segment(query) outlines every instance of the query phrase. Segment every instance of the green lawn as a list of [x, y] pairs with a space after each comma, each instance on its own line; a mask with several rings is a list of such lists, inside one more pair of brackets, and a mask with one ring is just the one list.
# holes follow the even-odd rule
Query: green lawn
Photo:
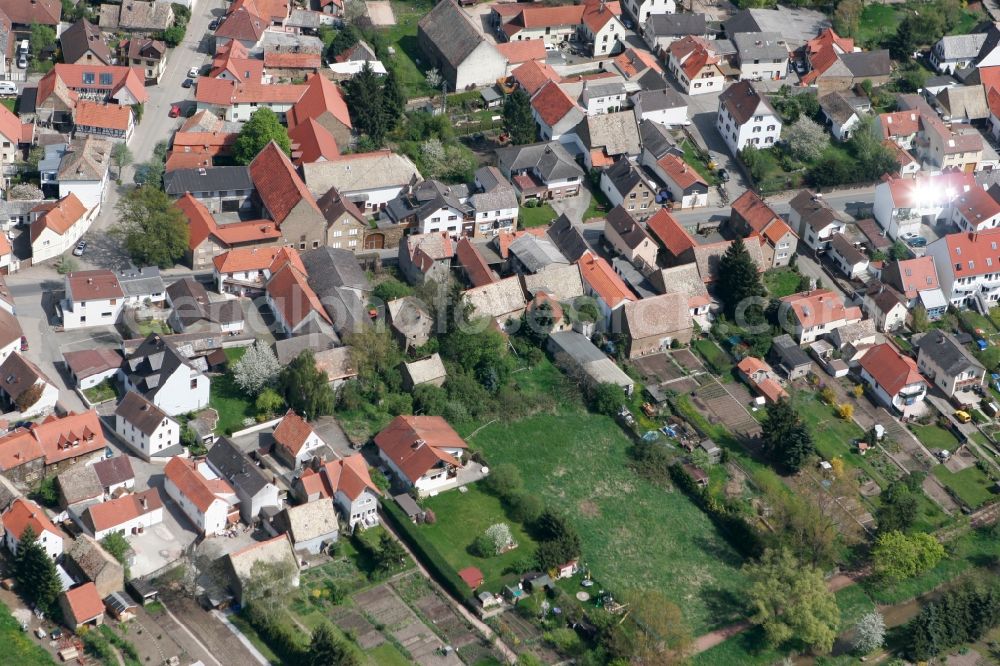
[[994, 497], [994, 493], [989, 489], [996, 484], [981, 470], [975, 466], [971, 466], [956, 473], [951, 472], [943, 465], [936, 465], [933, 471], [934, 476], [959, 497], [966, 504], [975, 509]]
[[433, 3], [423, 0], [412, 0], [408, 2], [393, 2], [392, 7], [397, 25], [381, 29], [387, 43], [395, 52], [387, 65], [393, 67], [407, 98], [427, 96], [437, 91], [430, 89], [425, 80], [426, 68], [417, 38], [417, 22], [432, 8]]
[[547, 226], [559, 216], [548, 203], [535, 207], [521, 207], [518, 214], [519, 224], [521, 228], [529, 228]]
[[[477, 485], [471, 485], [466, 493], [454, 491], [445, 492], [426, 500], [425, 507], [434, 511], [439, 520], [433, 525], [420, 526], [420, 530], [454, 568], [456, 572], [468, 566], [475, 566], [483, 572], [485, 588], [498, 592], [502, 584], [513, 581], [517, 576], [510, 574], [505, 575], [505, 570], [515, 561], [532, 556], [536, 547], [534, 541], [525, 532], [522, 526], [508, 518], [499, 500]], [[469, 553], [472, 541], [495, 523], [506, 523], [510, 528], [518, 547], [497, 557], [482, 558]]]
[[763, 275], [763, 281], [768, 293], [771, 298], [781, 298], [798, 292], [799, 283], [802, 276], [793, 268], [789, 267], [779, 267], [766, 271]]
[[899, 11], [895, 5], [873, 4], [865, 6], [860, 18], [858, 34], [854, 37], [861, 44], [867, 44], [873, 41], [877, 42], [894, 34], [903, 17], [902, 12]]
[[117, 394], [113, 380], [107, 379], [99, 384], [90, 388], [83, 389], [83, 393], [92, 404], [98, 404], [115, 398]]
[[699, 339], [691, 344], [701, 356], [711, 370], [723, 380], [729, 379], [732, 372], [733, 364], [731, 359], [727, 353], [723, 350], [713, 341], [709, 339]]
[[702, 158], [695, 145], [688, 140], [684, 140], [681, 145], [683, 152], [683, 160], [697, 171], [707, 183], [710, 187], [717, 184], [718, 180], [717, 174], [710, 169], [707, 164]]
[[954, 452], [959, 445], [957, 438], [949, 431], [936, 425], [929, 425], [925, 426], [917, 425], [911, 425], [910, 429], [925, 446], [931, 450], [942, 449]]
[[141, 337], [145, 337], [152, 333], [167, 335], [174, 333], [169, 325], [164, 321], [153, 319], [136, 322], [136, 329]]
[[[591, 568], [596, 578], [620, 595], [628, 590], [661, 589], [681, 607], [686, 621], [696, 635], [739, 619], [740, 594], [745, 583], [737, 571], [742, 561], [709, 520], [683, 493], [665, 491], [633, 473], [628, 453], [630, 443], [613, 419], [565, 406], [555, 413], [541, 414], [510, 423], [494, 423], [485, 427], [468, 441], [493, 466], [510, 462], [520, 468], [526, 491], [540, 496], [547, 505], [562, 511], [581, 533], [584, 563]], [[463, 539], [454, 547], [464, 547], [470, 532], [463, 531]], [[450, 517], [438, 512], [438, 522], [447, 522]], [[461, 497], [449, 501], [461, 503]]]
[[961, 323], [968, 333], [975, 335], [979, 335], [984, 334], [988, 336], [993, 335], [997, 333], [997, 329], [988, 318], [976, 312], [969, 310], [962, 310], [958, 315]]
[[6, 107], [10, 112], [15, 112], [15, 108], [17, 103], [17, 98], [4, 98], [0, 100], [0, 104]]
[[210, 406], [218, 412], [219, 418], [216, 429], [216, 434], [229, 434], [247, 427], [244, 422], [245, 419], [255, 419], [256, 411], [253, 404], [247, 397], [244, 391], [236, 385], [231, 374], [228, 372], [219, 376], [212, 378], [210, 386]]
[[581, 218], [585, 221], [591, 219], [605, 216], [612, 208], [605, 194], [595, 187], [590, 189], [591, 195], [591, 202]]
[[379, 646], [368, 651], [367, 654], [370, 658], [372, 663], [381, 666], [410, 666], [413, 662], [402, 654], [392, 643], [386, 642]]
[[841, 419], [834, 413], [834, 408], [821, 402], [815, 393], [801, 391], [795, 393], [794, 400], [800, 416], [812, 435], [817, 451], [823, 459], [829, 460], [839, 456], [847, 465], [860, 469], [884, 489], [888, 484], [888, 479], [873, 465], [869, 456], [873, 458], [879, 454], [874, 452], [862, 457], [851, 442], [864, 436], [863, 431], [855, 422]]
[[33, 642], [29, 634], [21, 631], [21, 627], [11, 614], [8, 607], [0, 601], [0, 643], [3, 647], [4, 663], [15, 664], [19, 666], [51, 666], [54, 662], [47, 652]]

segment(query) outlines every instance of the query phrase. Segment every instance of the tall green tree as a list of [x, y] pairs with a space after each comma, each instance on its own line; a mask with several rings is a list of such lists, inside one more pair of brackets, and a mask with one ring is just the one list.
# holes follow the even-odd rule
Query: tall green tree
[[840, 35], [847, 36], [853, 36], [857, 34], [863, 9], [863, 4], [862, 0], [841, 0], [836, 7], [833, 18], [835, 28]]
[[117, 177], [121, 180], [122, 171], [125, 167], [131, 164], [133, 160], [133, 156], [127, 145], [123, 142], [119, 142], [114, 145], [111, 152], [111, 159], [118, 172]]
[[333, 413], [334, 403], [334, 394], [329, 384], [329, 380], [325, 373], [318, 369], [312, 351], [302, 351], [279, 375], [277, 386], [287, 405], [304, 416], [308, 420]]
[[936, 566], [945, 555], [944, 546], [932, 535], [920, 532], [908, 535], [898, 531], [882, 533], [878, 538], [872, 551], [872, 557], [875, 573], [885, 580], [893, 582], [913, 577]]
[[44, 49], [48, 47], [53, 47], [56, 43], [56, 32], [51, 26], [35, 23], [30, 24], [30, 36], [29, 41], [32, 61], [37, 64]]
[[240, 130], [233, 147], [233, 158], [238, 164], [249, 165], [261, 150], [273, 139], [287, 156], [291, 154], [291, 145], [287, 130], [281, 123], [276, 114], [270, 108], [262, 107], [256, 110]]
[[503, 109], [504, 126], [510, 137], [511, 143], [518, 145], [530, 143], [536, 140], [537, 132], [537, 127], [531, 111], [530, 98], [524, 90], [519, 88], [505, 98]]
[[323, 621], [313, 631], [307, 657], [307, 666], [358, 666], [361, 662], [355, 650], [343, 639], [337, 636], [329, 622]]
[[800, 642], [819, 654], [829, 652], [832, 647], [840, 621], [840, 612], [833, 594], [828, 589], [822, 572], [817, 568], [803, 565], [787, 550], [766, 550], [758, 562], [745, 565], [742, 571], [751, 583], [747, 593], [751, 611], [750, 622], [762, 627], [769, 643], [778, 646], [793, 641]]
[[149, 266], [170, 267], [185, 256], [189, 240], [189, 229], [186, 217], [170, 197], [161, 190], [150, 187], [138, 187], [130, 190], [121, 198], [116, 206], [118, 218], [114, 226], [109, 230], [109, 234], [120, 241], [134, 263], [139, 266]]
[[788, 471], [795, 474], [815, 451], [814, 443], [807, 429], [800, 419], [794, 407], [788, 399], [781, 399], [776, 402], [769, 404], [766, 409], [766, 417], [762, 425], [762, 444], [765, 452], [773, 462]]
[[38, 541], [33, 528], [29, 525], [21, 534], [13, 565], [13, 570], [18, 592], [27, 603], [38, 608], [47, 614], [52, 614], [56, 607], [56, 600], [61, 590], [61, 584], [53, 560]]
[[377, 145], [381, 145], [387, 134], [397, 127], [404, 107], [401, 89], [395, 75], [383, 77], [376, 74], [367, 62], [361, 71], [344, 83], [344, 93], [350, 113], [353, 127], [370, 138]]
[[880, 505], [876, 511], [875, 516], [880, 532], [908, 532], [918, 516], [918, 499], [906, 484], [899, 482], [893, 482], [879, 497]]
[[[763, 297], [766, 292], [761, 280], [758, 268], [752, 259], [746, 247], [742, 238], [737, 237], [729, 246], [719, 263], [717, 284], [719, 293], [723, 299], [727, 316], [733, 317], [740, 303], [747, 299]], [[747, 308], [748, 317], [752, 308]]]

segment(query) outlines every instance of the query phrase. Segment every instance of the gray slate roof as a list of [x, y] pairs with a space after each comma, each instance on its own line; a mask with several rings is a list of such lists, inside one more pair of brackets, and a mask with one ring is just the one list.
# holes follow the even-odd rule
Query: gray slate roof
[[180, 196], [187, 192], [195, 193], [208, 192], [214, 192], [222, 190], [249, 190], [253, 187], [248, 166], [220, 166], [218, 167], [186, 169], [179, 169], [166, 173], [163, 177], [165, 193], [175, 196]]
[[462, 64], [468, 55], [472, 53], [486, 39], [473, 24], [472, 20], [454, 0], [442, 0], [418, 23], [418, 28], [438, 52], [438, 56], [456, 68]]
[[683, 154], [681, 150], [677, 148], [676, 142], [663, 125], [650, 120], [643, 120], [639, 125], [640, 136], [643, 149], [649, 151], [656, 160], [658, 160], [668, 153], [673, 152], [679, 155]]
[[547, 231], [547, 236], [570, 262], [575, 262], [581, 257], [583, 253], [591, 249], [580, 228], [573, 224], [564, 213], [554, 221]]
[[941, 47], [943, 58], [946, 60], [957, 59], [973, 59], [977, 57], [987, 38], [987, 33], [974, 33], [963, 35], [947, 35], [938, 40]]
[[748, 60], [781, 60], [788, 57], [788, 50], [780, 34], [773, 32], [756, 32], [752, 33], [734, 33], [731, 38], [737, 50], [741, 63]]
[[529, 234], [524, 234], [514, 239], [510, 244], [509, 250], [518, 260], [528, 272], [535, 273], [552, 264], [565, 264], [569, 263], [556, 246], [549, 238], [544, 238]]
[[210, 465], [229, 483], [237, 490], [242, 490], [251, 497], [256, 495], [270, 483], [269, 477], [250, 460], [230, 439], [222, 437], [209, 450], [207, 458]]
[[840, 54], [839, 58], [854, 77], [863, 77], [886, 76], [891, 72], [891, 61], [888, 50], [882, 50]]
[[548, 181], [569, 178], [575, 176], [580, 177], [584, 175], [583, 171], [563, 145], [557, 141], [517, 146], [511, 146], [497, 150], [498, 161], [506, 171], [520, 171], [532, 168], [537, 169], [542, 179]]
[[773, 339], [773, 349], [784, 365], [790, 368], [794, 368], [803, 366], [807, 366], [811, 364], [810, 358], [788, 334], [783, 334]]
[[143, 297], [165, 293], [165, 284], [162, 278], [158, 267], [152, 266], [139, 269], [134, 267], [118, 273], [118, 281], [126, 297]]
[[322, 300], [332, 290], [343, 287], [369, 293], [372, 288], [367, 276], [360, 266], [353, 252], [344, 249], [327, 247], [320, 247], [302, 254], [302, 260], [308, 274], [308, 283]]
[[915, 342], [919, 352], [930, 358], [945, 372], [952, 376], [970, 370], [974, 370], [979, 373], [984, 372], [984, 367], [950, 334], [935, 328], [922, 336]]
[[[634, 94], [632, 98], [634, 105], [641, 108], [644, 113], [647, 112], [664, 110], [684, 107], [688, 106], [686, 100], [676, 91], [670, 87], [651, 89], [644, 87], [644, 89]], [[644, 141], [643, 130], [640, 125], [640, 142]]]
[[653, 37], [680, 37], [691, 35], [704, 36], [707, 32], [705, 15], [700, 13], [677, 13], [673, 14], [656, 14], [649, 17], [644, 25], [644, 33]]

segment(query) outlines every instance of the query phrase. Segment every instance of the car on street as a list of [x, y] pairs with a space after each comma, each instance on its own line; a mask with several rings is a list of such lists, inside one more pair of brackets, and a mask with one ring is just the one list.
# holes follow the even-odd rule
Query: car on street
[[908, 233], [902, 235], [904, 242], [911, 247], [918, 248], [927, 246], [927, 239], [914, 233]]
[[28, 340], [25, 336], [21, 336], [20, 341], [20, 347], [19, 349], [21, 352], [25, 352], [29, 350], [29, 345]]
[[76, 246], [73, 251], [72, 255], [79, 257], [84, 255], [87, 245], [86, 241], [81, 240]]
[[169, 113], [169, 117], [175, 118], [179, 117], [180, 113], [180, 106], [176, 104], [171, 106]]
[[0, 81], [0, 95], [7, 96], [11, 95], [16, 96], [18, 93], [17, 87], [15, 83], [8, 81]]
[[958, 410], [954, 412], [955, 419], [960, 423], [964, 424], [968, 423], [972, 420], [972, 416], [967, 412], [962, 410]]
[[729, 182], [730, 178], [728, 171], [724, 168], [720, 168], [717, 172], [717, 176], [721, 182]]
[[182, 87], [187, 89], [192, 87], [194, 83], [193, 79], [189, 78], [187, 78], [182, 82]]
[[220, 23], [220, 19], [216, 18], [211, 21], [209, 25], [209, 29], [210, 31], [214, 31], [219, 27]]
[[191, 67], [188, 71], [187, 76], [190, 78], [194, 78], [198, 76], [199, 74], [200, 68], [198, 67]]

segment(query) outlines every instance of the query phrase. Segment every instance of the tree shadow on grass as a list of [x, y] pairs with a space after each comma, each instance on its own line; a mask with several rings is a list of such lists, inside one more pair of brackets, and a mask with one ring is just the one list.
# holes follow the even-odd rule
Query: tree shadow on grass
[[742, 599], [731, 591], [719, 588], [702, 589], [700, 595], [710, 616], [721, 624], [727, 624], [738, 619], [744, 614], [746, 609]]
[[714, 559], [721, 561], [728, 566], [737, 568], [743, 565], [744, 561], [742, 557], [726, 542], [721, 537], [715, 538], [710, 538], [703, 535], [696, 535], [692, 539], [694, 545], [705, 554]]

